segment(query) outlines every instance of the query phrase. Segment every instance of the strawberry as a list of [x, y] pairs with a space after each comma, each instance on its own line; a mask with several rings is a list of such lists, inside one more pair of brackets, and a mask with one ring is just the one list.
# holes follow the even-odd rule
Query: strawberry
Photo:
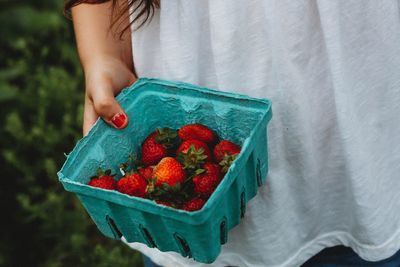
[[225, 156], [232, 156], [236, 155], [240, 153], [241, 149], [239, 146], [232, 142], [227, 140], [222, 140], [216, 145], [215, 146], [213, 152], [215, 160], [219, 163], [220, 162], [224, 159]]
[[177, 141], [177, 135], [176, 131], [169, 128], [157, 128], [157, 130], [150, 134], [145, 140], [142, 145], [142, 149], [141, 151], [143, 164], [147, 166], [156, 164], [163, 158], [167, 156], [168, 150], [173, 148]]
[[117, 188], [119, 192], [127, 194], [131, 196], [144, 197], [145, 197], [146, 193], [147, 184], [145, 178], [139, 174], [137, 173], [129, 173], [119, 180], [117, 184]]
[[143, 164], [147, 166], [150, 165], [157, 164], [161, 159], [167, 155], [167, 150], [165, 146], [161, 144], [157, 143], [155, 139], [156, 133], [154, 132], [145, 140], [142, 146], [142, 152], [141, 150]]
[[220, 179], [222, 178], [221, 171], [221, 167], [217, 164], [208, 162], [203, 165], [203, 169], [204, 169], [206, 174], [210, 175], [214, 175], [218, 178]]
[[115, 189], [116, 182], [113, 178], [112, 176], [103, 176], [99, 178], [93, 178], [88, 184], [88, 185], [104, 189], [113, 190]]
[[206, 126], [201, 124], [195, 123], [197, 124], [189, 124], [181, 127], [178, 131], [179, 138], [185, 141], [185, 140], [189, 140], [194, 139], [207, 143], [212, 143], [216, 140], [216, 136], [213, 131]]
[[205, 202], [206, 201], [200, 198], [196, 198], [191, 200], [190, 200], [184, 203], [182, 207], [183, 210], [190, 211], [194, 211], [199, 210], [204, 206]]
[[165, 157], [155, 166], [153, 172], [153, 176], [155, 179], [155, 186], [159, 186], [165, 183], [172, 187], [179, 183], [183, 182], [185, 180], [186, 176], [185, 172], [181, 163], [174, 158], [170, 157]]
[[194, 192], [201, 195], [201, 196], [208, 197], [213, 193], [215, 189], [218, 185], [221, 179], [221, 169], [217, 164], [211, 163], [205, 163], [203, 167], [205, 171], [205, 172], [202, 173], [198, 175], [194, 176], [192, 180], [194, 185]]
[[149, 166], [147, 167], [138, 169], [138, 173], [143, 176], [146, 180], [151, 180], [153, 177], [153, 171], [154, 167], [153, 166]]
[[116, 181], [111, 174], [111, 170], [109, 170], [103, 171], [102, 169], [98, 169], [97, 171], [97, 175], [92, 177], [88, 184], [89, 185], [94, 187], [103, 188], [101, 189], [115, 190], [116, 186]]

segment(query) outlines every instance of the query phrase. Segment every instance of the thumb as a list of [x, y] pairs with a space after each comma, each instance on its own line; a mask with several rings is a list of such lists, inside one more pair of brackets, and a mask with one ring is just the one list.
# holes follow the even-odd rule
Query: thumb
[[125, 128], [128, 124], [128, 117], [125, 112], [121, 107], [110, 90], [100, 90], [95, 93], [92, 96], [94, 108], [97, 114], [105, 120], [109, 124], [115, 128], [120, 129]]

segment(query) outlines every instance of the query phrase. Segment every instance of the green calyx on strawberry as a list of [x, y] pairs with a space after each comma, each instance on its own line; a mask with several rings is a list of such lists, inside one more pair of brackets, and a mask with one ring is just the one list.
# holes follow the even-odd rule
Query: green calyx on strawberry
[[176, 131], [169, 128], [158, 128], [146, 138], [142, 145], [141, 153], [142, 155], [142, 161], [145, 166], [153, 165], [157, 164], [160, 160], [168, 155], [168, 151], [173, 149], [177, 144], [179, 140]]
[[139, 173], [135, 173], [129, 172], [117, 182], [117, 190], [122, 193], [127, 194], [131, 196], [142, 197], [143, 199], [146, 195], [147, 185], [146, 179], [141, 175]]
[[155, 186], [155, 178], [149, 185], [147, 191], [149, 198], [155, 200], [157, 203], [175, 208], [179, 208], [185, 201], [191, 197], [191, 194], [185, 190], [182, 189], [182, 184], [178, 183], [171, 187], [169, 184], [165, 183], [161, 184], [162, 185]]
[[178, 134], [181, 140], [189, 140], [193, 139], [201, 141], [207, 143], [212, 143], [216, 140], [216, 136], [213, 131], [203, 124], [196, 123], [194, 124], [190, 124], [182, 126], [178, 131]]
[[166, 183], [162, 183], [161, 185], [156, 185], [155, 180], [154, 178], [149, 184], [147, 188], [147, 192], [150, 198], [155, 200], [166, 201], [172, 203], [173, 203], [178, 199], [176, 199], [180, 193], [181, 191], [181, 183], [178, 183], [173, 186], [170, 186], [170, 185]]
[[229, 169], [235, 159], [237, 158], [238, 154], [233, 154], [235, 155], [225, 155], [221, 161], [219, 163], [220, 166], [222, 167], [221, 170], [223, 173], [226, 173]]
[[96, 175], [90, 178], [92, 179], [88, 182], [88, 185], [99, 188], [111, 190], [115, 190], [116, 188], [116, 180], [114, 179], [110, 169], [104, 170], [100, 168], [99, 168]]
[[211, 157], [210, 151], [207, 145], [201, 141], [193, 140], [188, 140], [183, 142], [180, 146], [177, 151], [178, 159], [182, 164], [184, 169], [188, 171], [189, 177], [195, 170], [199, 169], [202, 164], [206, 161], [210, 161]]
[[157, 128], [155, 132], [157, 133], [155, 136], [155, 138], [156, 142], [163, 145], [168, 149], [174, 148], [177, 145], [178, 139], [179, 141], [177, 131], [170, 128], [164, 127], [166, 128]]
[[204, 172], [200, 174], [193, 177], [194, 192], [204, 197], [209, 197], [214, 191], [220, 182], [221, 180], [221, 169], [219, 165], [212, 163], [206, 162], [203, 167], [204, 171]]
[[139, 166], [140, 168], [140, 162], [134, 154], [129, 154], [128, 156], [128, 160], [125, 162], [120, 164], [119, 166], [121, 170], [125, 173], [130, 172], [136, 172], [138, 168]]

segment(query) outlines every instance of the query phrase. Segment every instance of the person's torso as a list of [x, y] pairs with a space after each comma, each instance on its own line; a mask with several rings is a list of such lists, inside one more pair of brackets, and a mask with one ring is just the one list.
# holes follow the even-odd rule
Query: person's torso
[[133, 33], [133, 52], [135, 67], [139, 77], [154, 77], [188, 82], [221, 90], [242, 93], [272, 100], [274, 114], [268, 130], [270, 176], [267, 184], [250, 204], [249, 218], [232, 231], [230, 242], [224, 246], [221, 262], [234, 252], [240, 253], [232, 258], [248, 266], [267, 266], [281, 264], [308, 242], [323, 234], [335, 231], [347, 232], [362, 244], [378, 245], [386, 241], [395, 229], [400, 228], [400, 215], [393, 212], [400, 209], [400, 118], [400, 36], [399, 1], [263, 1], [192, 1], [164, 0], [151, 22]]

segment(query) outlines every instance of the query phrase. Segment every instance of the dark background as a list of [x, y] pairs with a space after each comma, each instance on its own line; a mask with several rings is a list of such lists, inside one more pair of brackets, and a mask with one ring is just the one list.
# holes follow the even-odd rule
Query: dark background
[[65, 191], [59, 182], [56, 174], [65, 159], [64, 152], [69, 153], [81, 135], [84, 85], [82, 71], [77, 56], [71, 22], [63, 16], [63, 0], [0, 0], [0, 174], [0, 206], [2, 215], [0, 231], [0, 266], [128, 266], [133, 267], [142, 266], [141, 255], [120, 242], [107, 239], [99, 232], [76, 197], [71, 193]]

